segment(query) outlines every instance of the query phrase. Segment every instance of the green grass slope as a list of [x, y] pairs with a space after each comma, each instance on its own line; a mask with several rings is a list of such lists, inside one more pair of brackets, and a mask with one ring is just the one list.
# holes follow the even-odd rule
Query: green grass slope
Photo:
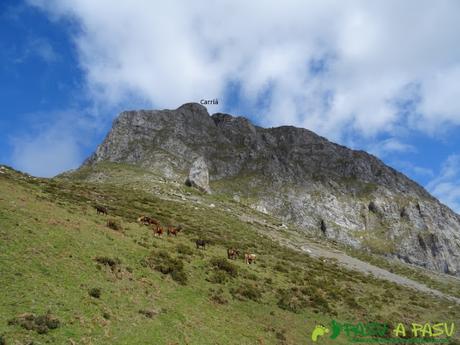
[[[197, 344], [311, 344], [310, 335], [316, 323], [329, 324], [332, 319], [351, 322], [364, 321], [404, 322], [455, 321], [460, 319], [459, 306], [384, 281], [346, 270], [331, 262], [324, 262], [281, 246], [261, 234], [257, 225], [242, 221], [228, 208], [161, 198], [162, 184], [158, 188], [158, 195], [128, 186], [122, 187], [108, 183], [92, 183], [62, 179], [38, 179], [4, 168], [0, 172], [0, 343], [7, 344]], [[165, 224], [182, 224], [184, 231], [177, 237], [154, 237], [151, 228], [135, 223], [136, 217], [147, 213]], [[242, 259], [231, 261], [226, 259], [226, 248], [231, 247], [257, 254], [257, 264], [245, 265]], [[207, 239], [211, 243], [206, 250], [196, 249], [194, 240]], [[97, 215], [94, 204], [107, 205], [109, 216]], [[344, 337], [335, 340], [321, 339], [322, 344], [346, 344]], [[204, 196], [220, 206], [226, 201], [218, 196]], [[108, 219], [119, 226], [118, 230], [107, 227]]]

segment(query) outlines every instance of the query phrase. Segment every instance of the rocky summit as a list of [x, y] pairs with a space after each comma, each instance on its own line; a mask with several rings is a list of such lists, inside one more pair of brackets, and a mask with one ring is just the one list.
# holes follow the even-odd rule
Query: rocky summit
[[188, 103], [175, 110], [143, 110], [122, 112], [113, 124], [113, 128], [93, 155], [84, 163], [84, 167], [91, 167], [103, 162], [129, 163], [160, 174], [165, 178], [194, 186], [205, 192], [229, 194], [236, 200], [246, 201], [250, 207], [278, 218], [283, 223], [294, 224], [312, 235], [340, 243], [361, 250], [399, 259], [405, 262], [453, 275], [460, 276], [460, 216], [431, 196], [424, 188], [370, 154], [338, 145], [306, 129], [289, 126], [266, 128], [256, 126], [245, 118], [221, 113], [210, 115], [205, 107], [194, 103]]

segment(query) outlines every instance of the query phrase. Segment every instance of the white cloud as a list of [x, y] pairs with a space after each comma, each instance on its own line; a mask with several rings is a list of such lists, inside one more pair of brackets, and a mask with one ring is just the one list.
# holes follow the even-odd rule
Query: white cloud
[[[281, 2], [268, 1], [179, 1], [157, 2], [137, 0], [130, 1], [90, 0], [29, 0], [34, 4], [43, 8], [55, 18], [72, 18], [82, 25], [75, 37], [82, 67], [86, 72], [88, 86], [96, 99], [103, 103], [121, 104], [135, 94], [156, 107], [175, 107], [187, 101], [218, 97], [221, 101], [229, 82], [239, 82], [246, 104], [252, 104], [265, 125], [293, 124], [307, 127], [335, 140], [340, 140], [350, 131], [365, 138], [392, 131], [399, 126], [409, 125], [416, 129], [432, 133], [452, 124], [460, 125], [460, 100], [457, 82], [460, 72], [460, 46], [458, 42], [460, 1], [437, 1], [303, 1], [289, 0]], [[401, 112], [394, 101], [406, 96], [415, 96], [404, 91], [412, 84], [419, 85], [417, 99], [410, 114]], [[270, 97], [262, 111], [255, 108], [267, 91]], [[312, 61], [323, 61], [326, 67], [318, 71], [311, 68]]]
[[420, 106], [420, 110], [423, 114], [423, 118], [420, 127], [428, 131], [432, 128], [436, 128], [439, 123], [450, 123], [456, 125], [460, 124], [460, 92], [459, 84], [460, 76], [460, 65], [455, 65], [447, 67], [431, 76], [429, 81], [422, 84], [423, 97]]
[[417, 151], [415, 147], [409, 144], [401, 142], [399, 139], [393, 137], [378, 142], [373, 144], [369, 147], [368, 152], [380, 157], [384, 157], [390, 154], [397, 153], [402, 153], [415, 152]]
[[80, 149], [73, 138], [64, 136], [59, 133], [53, 131], [41, 134], [37, 137], [22, 137], [19, 142], [14, 139], [13, 144], [14, 148], [12, 156], [13, 166], [22, 171], [26, 171], [34, 176], [47, 177], [51, 177], [65, 170], [77, 168], [81, 162]]
[[18, 170], [25, 171], [34, 176], [46, 177], [50, 177], [67, 170], [76, 168], [81, 164], [84, 157], [83, 150], [87, 144], [89, 136], [94, 135], [94, 130], [97, 125], [97, 121], [89, 121], [89, 118], [82, 117], [79, 113], [70, 111], [49, 115], [53, 120], [48, 123], [42, 124], [35, 124], [29, 132], [20, 134], [10, 138], [10, 142], [12, 147], [11, 164]]
[[460, 154], [451, 154], [443, 164], [440, 175], [431, 181], [427, 186], [427, 190], [458, 213], [460, 213]]

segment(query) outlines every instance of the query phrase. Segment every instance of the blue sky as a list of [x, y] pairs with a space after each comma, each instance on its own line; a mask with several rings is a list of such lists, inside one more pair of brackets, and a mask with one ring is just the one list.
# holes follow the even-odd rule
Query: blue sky
[[305, 1], [263, 2], [223, 1], [211, 8], [207, 1], [157, 3], [139, 0], [122, 2], [78, 0], [53, 1], [33, 0], [23, 2], [5, 0], [0, 3], [0, 84], [2, 107], [0, 114], [0, 162], [38, 176], [50, 176], [78, 166], [97, 146], [110, 128], [112, 119], [122, 110], [141, 108], [175, 108], [186, 102], [209, 98], [219, 98], [219, 106], [208, 106], [210, 113], [221, 111], [246, 116], [261, 126], [294, 125], [311, 129], [333, 141], [358, 149], [369, 151], [418, 182], [455, 210], [460, 212], [460, 49], [458, 45], [460, 4], [456, 1], [374, 1]]

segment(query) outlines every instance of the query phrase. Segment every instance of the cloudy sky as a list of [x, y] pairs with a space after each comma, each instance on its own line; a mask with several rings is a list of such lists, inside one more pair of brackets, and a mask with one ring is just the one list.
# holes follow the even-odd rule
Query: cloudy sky
[[79, 165], [95, 148], [109, 129], [113, 119], [121, 110], [141, 108], [175, 108], [184, 103], [205, 98], [219, 98], [219, 106], [208, 106], [209, 113], [222, 111], [245, 116], [261, 126], [294, 125], [311, 129], [333, 141], [372, 153], [421, 184], [455, 210], [460, 211], [460, 58], [460, 2], [456, 0], [306, 1], [191, 1], [33, 0], [23, 1], [3, 0], [0, 4], [0, 82], [2, 106], [0, 113], [0, 162], [39, 176], [51, 176]]

